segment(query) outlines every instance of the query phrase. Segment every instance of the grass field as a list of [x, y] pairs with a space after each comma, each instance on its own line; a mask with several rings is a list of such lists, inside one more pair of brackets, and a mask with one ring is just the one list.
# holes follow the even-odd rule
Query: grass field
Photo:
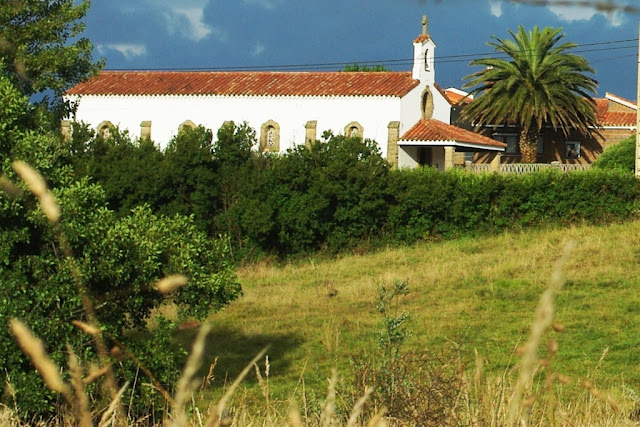
[[[378, 287], [396, 280], [408, 280], [410, 293], [399, 301], [398, 310], [413, 314], [409, 326], [412, 333], [405, 345], [405, 351], [424, 351], [434, 355], [455, 352], [472, 370], [475, 363], [474, 350], [478, 352], [487, 375], [511, 375], [510, 370], [519, 359], [514, 350], [528, 339], [538, 299], [547, 287], [556, 262], [568, 241], [575, 241], [575, 247], [563, 272], [567, 282], [557, 297], [555, 320], [562, 332], [548, 332], [544, 339], [556, 339], [560, 347], [554, 358], [554, 369], [573, 380], [563, 393], [572, 396], [585, 392], [581, 384], [585, 378], [614, 393], [622, 393], [622, 387], [640, 391], [640, 230], [640, 221], [603, 227], [584, 226], [565, 229], [534, 231], [420, 244], [411, 247], [391, 248], [371, 254], [328, 260], [303, 260], [285, 265], [265, 263], [241, 267], [238, 273], [244, 288], [244, 296], [210, 318], [213, 328], [208, 354], [217, 359], [215, 384], [234, 378], [246, 363], [265, 346], [269, 345], [269, 388], [275, 399], [285, 399], [304, 390], [310, 396], [324, 396], [332, 368], [338, 368], [340, 381], [351, 382], [351, 359], [377, 352], [376, 332], [380, 329], [381, 318], [375, 307]], [[264, 407], [264, 400], [254, 376], [247, 379], [241, 397]], [[186, 343], [191, 334], [182, 334]]]

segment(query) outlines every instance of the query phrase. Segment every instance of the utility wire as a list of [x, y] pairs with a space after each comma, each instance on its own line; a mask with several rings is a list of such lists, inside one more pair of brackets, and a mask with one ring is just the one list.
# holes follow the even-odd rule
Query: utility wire
[[[413, 58], [401, 58], [397, 59], [372, 60], [356, 61], [295, 64], [244, 66], [212, 67], [183, 67], [157, 68], [145, 69], [151, 71], [258, 71], [262, 70], [277, 71], [287, 71], [311, 69], [317, 70], [341, 68], [356, 63], [360, 65], [366, 65], [370, 66], [375, 65], [389, 66], [412, 65], [414, 61]], [[576, 45], [572, 53], [586, 53], [630, 49], [637, 49], [637, 44], [625, 46], [617, 46], [611, 47], [611, 45], [634, 42], [638, 42], [638, 38], [626, 39], [580, 44]], [[480, 53], [461, 54], [440, 56], [433, 59], [436, 64], [468, 62], [491, 57], [502, 59], [510, 57], [502, 52], [482, 52]], [[113, 71], [129, 71], [134, 69], [109, 69]], [[610, 47], [590, 48], [597, 46], [608, 46]]]

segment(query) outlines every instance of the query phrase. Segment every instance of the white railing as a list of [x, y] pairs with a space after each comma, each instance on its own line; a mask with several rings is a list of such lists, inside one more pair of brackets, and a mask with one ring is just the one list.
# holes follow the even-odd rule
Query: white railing
[[468, 161], [465, 165], [465, 170], [476, 173], [489, 172], [495, 171], [502, 173], [509, 173], [522, 174], [536, 172], [545, 169], [555, 169], [566, 173], [574, 171], [583, 171], [591, 168], [591, 164], [564, 164], [557, 162], [553, 162], [548, 164], [544, 163], [528, 164], [519, 163], [505, 164], [500, 164], [497, 171], [493, 168], [491, 164], [481, 163], [475, 164]]
[[591, 164], [560, 164], [556, 166], [556, 167], [565, 172], [578, 171], [582, 171], [587, 170], [591, 168]]
[[474, 164], [472, 163], [465, 166], [465, 169], [470, 171], [473, 172], [479, 173], [484, 172], [491, 172], [492, 170], [491, 165], [489, 164]]
[[528, 173], [537, 172], [543, 169], [547, 169], [552, 166], [549, 164], [527, 164], [515, 163], [513, 164], [501, 164], [499, 170], [502, 173], [512, 173], [521, 174]]

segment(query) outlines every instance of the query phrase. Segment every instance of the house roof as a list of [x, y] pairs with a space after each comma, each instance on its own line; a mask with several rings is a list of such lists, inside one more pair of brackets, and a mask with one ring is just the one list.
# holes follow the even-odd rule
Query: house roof
[[[614, 126], [635, 127], [637, 119], [636, 104], [632, 102], [616, 96], [612, 94], [607, 93], [605, 98], [596, 98], [597, 117], [598, 123], [602, 126]], [[615, 102], [627, 108], [628, 111], [610, 111], [610, 102]]]
[[460, 101], [464, 100], [464, 104], [472, 102], [474, 97], [466, 92], [456, 88], [451, 87], [443, 90], [443, 93], [451, 105], [457, 105]]
[[411, 72], [242, 72], [166, 71], [102, 71], [98, 76], [77, 85], [67, 91], [67, 95], [187, 95], [258, 96], [382, 96], [401, 97], [420, 84], [418, 80], [413, 80]]
[[483, 147], [491, 149], [504, 149], [506, 144], [471, 131], [467, 130], [431, 118], [429, 119], [423, 119], [418, 122], [401, 137], [400, 141], [433, 142], [439, 142], [439, 145], [457, 145], [450, 142], [466, 144]]

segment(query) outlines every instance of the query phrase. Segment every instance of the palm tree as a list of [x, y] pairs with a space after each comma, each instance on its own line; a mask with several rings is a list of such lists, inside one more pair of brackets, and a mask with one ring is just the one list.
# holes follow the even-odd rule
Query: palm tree
[[538, 136], [544, 124], [549, 124], [556, 130], [561, 129], [566, 136], [574, 129], [587, 136], [597, 124], [595, 102], [591, 96], [597, 88], [597, 81], [584, 73], [595, 73], [585, 58], [566, 52], [578, 45], [568, 42], [558, 44], [565, 35], [560, 28], [547, 27], [541, 30], [536, 25], [529, 34], [520, 24], [518, 34], [508, 31], [513, 39], [501, 40], [494, 36], [488, 45], [493, 47], [497, 53], [508, 58], [485, 58], [474, 60], [470, 65], [483, 65], [484, 69], [465, 77], [465, 88], [475, 87], [470, 93], [478, 96], [462, 109], [462, 118], [481, 128], [488, 125], [513, 124], [519, 128], [519, 146], [523, 163], [535, 163]]

